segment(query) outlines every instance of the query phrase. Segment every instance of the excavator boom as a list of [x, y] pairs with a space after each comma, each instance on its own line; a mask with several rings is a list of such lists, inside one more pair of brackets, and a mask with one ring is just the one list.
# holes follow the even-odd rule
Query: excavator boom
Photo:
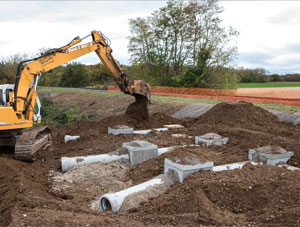
[[[127, 94], [133, 95], [137, 99], [144, 96], [150, 102], [151, 97], [149, 84], [145, 81], [141, 80], [130, 81], [118, 63], [113, 57], [109, 39], [104, 36], [101, 32], [93, 31], [90, 34], [83, 38], [78, 37], [74, 38], [71, 42], [64, 46], [59, 48], [51, 49], [39, 57], [21, 62], [18, 66], [16, 80], [14, 88], [14, 92], [9, 94], [9, 104], [0, 108], [0, 147], [1, 145], [1, 134], [7, 138], [7, 133], [11, 133], [19, 136], [12, 139], [17, 143], [15, 154], [19, 153], [20, 160], [30, 160], [32, 154], [51, 138], [44, 135], [47, 129], [35, 130], [34, 134], [30, 132], [21, 134], [20, 131], [26, 128], [31, 128], [40, 121], [34, 121], [34, 112], [37, 100], [37, 87], [39, 78], [42, 74], [68, 62], [94, 51], [109, 71], [114, 78], [121, 91]], [[77, 45], [90, 36], [92, 36], [92, 41], [84, 44]], [[32, 141], [35, 138], [40, 139], [38, 145]], [[26, 146], [19, 141], [26, 141]], [[44, 134], [42, 142], [40, 134]]]

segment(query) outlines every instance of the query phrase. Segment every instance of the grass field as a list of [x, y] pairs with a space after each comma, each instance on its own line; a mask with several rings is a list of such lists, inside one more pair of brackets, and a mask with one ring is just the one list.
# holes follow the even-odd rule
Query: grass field
[[[216, 104], [222, 102], [221, 100], [207, 99], [189, 98], [177, 97], [163, 96], [159, 96], [153, 95], [152, 98], [153, 101], [157, 101], [179, 103], [191, 104], [195, 103]], [[109, 92], [87, 91], [87, 90], [58, 88], [38, 88], [39, 91], [52, 93], [59, 92], [83, 93], [96, 94], [103, 97], [108, 96], [126, 96], [125, 94], [119, 93]], [[291, 112], [300, 112], [300, 107], [277, 104], [272, 104], [252, 103], [265, 109], [270, 109], [278, 111]]]
[[240, 83], [238, 84], [238, 88], [268, 88], [289, 87], [300, 87], [300, 82], [272, 82], [268, 83]]

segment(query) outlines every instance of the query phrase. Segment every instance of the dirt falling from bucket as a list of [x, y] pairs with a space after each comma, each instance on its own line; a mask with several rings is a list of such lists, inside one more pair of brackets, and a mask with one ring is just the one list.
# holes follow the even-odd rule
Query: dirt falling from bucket
[[136, 94], [135, 96], [134, 94], [135, 100], [135, 102], [130, 104], [127, 108], [125, 114], [139, 121], [149, 120], [148, 105], [148, 100], [146, 96]]

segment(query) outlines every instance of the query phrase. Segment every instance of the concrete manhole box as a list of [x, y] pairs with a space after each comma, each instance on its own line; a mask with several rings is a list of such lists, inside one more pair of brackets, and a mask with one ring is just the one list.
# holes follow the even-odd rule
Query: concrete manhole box
[[176, 172], [179, 178], [180, 183], [182, 183], [186, 177], [187, 177], [192, 174], [201, 170], [212, 170], [214, 165], [213, 162], [209, 162], [201, 163], [194, 165], [184, 165], [173, 162], [171, 160], [167, 159], [165, 159], [164, 164], [164, 171], [165, 175], [169, 170], [172, 170]]
[[229, 140], [227, 137], [223, 137], [215, 133], [208, 133], [201, 136], [195, 136], [195, 144], [202, 144], [202, 145], [207, 147], [208, 146], [214, 145], [217, 146], [221, 146], [227, 144]]
[[157, 157], [158, 155], [158, 146], [154, 144], [150, 143], [146, 141], [141, 140], [137, 140], [135, 141], [123, 143], [122, 148], [122, 150], [124, 150], [128, 152], [130, 162], [132, 166], [134, 166], [153, 158]]
[[264, 164], [276, 165], [279, 163], [285, 163], [295, 154], [292, 152], [286, 151], [286, 150], [280, 147], [274, 146], [265, 146], [255, 149], [250, 149], [248, 152], [248, 156], [249, 160], [251, 160], [255, 162], [261, 162]]
[[125, 125], [116, 125], [118, 126], [108, 127], [108, 134], [118, 135], [121, 134], [132, 134], [134, 130], [132, 129], [134, 128], [131, 128]]

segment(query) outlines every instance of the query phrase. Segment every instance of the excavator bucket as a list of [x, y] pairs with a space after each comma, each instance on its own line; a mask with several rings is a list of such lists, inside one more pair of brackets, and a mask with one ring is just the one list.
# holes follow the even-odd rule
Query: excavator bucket
[[151, 103], [151, 98], [150, 85], [144, 80], [134, 80], [131, 86], [130, 87], [130, 93], [136, 97], [139, 97], [139, 95], [144, 96], [147, 98], [149, 103]]

